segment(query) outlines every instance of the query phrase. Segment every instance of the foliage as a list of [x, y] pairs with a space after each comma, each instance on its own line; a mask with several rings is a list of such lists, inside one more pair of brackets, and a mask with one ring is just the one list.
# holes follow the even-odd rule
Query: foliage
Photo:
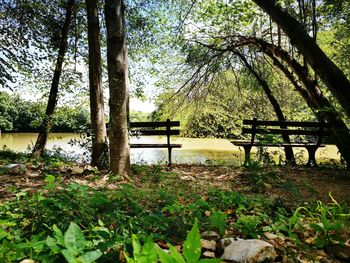
[[140, 263], [147, 262], [154, 263], [158, 262], [158, 256], [161, 263], [198, 263], [202, 262], [205, 263], [216, 262], [220, 262], [220, 259], [200, 259], [201, 253], [201, 248], [200, 235], [198, 227], [198, 221], [196, 220], [191, 230], [187, 235], [186, 239], [183, 244], [183, 255], [181, 255], [175, 247], [170, 244], [167, 244], [169, 248], [169, 252], [166, 252], [153, 243], [151, 237], [147, 238], [145, 243], [142, 247], [136, 235], [133, 236], [133, 258], [130, 258], [126, 255], [127, 262], [132, 263]]
[[[99, 262], [124, 261], [124, 251], [129, 262], [149, 262], [158, 257], [165, 262], [198, 262], [198, 224], [203, 229], [219, 230], [223, 236], [225, 234], [248, 238], [262, 237], [265, 231], [284, 237], [290, 238], [294, 243], [312, 248], [322, 248], [330, 244], [344, 243], [349, 234], [350, 207], [340, 204], [331, 197], [332, 203], [315, 202], [310, 199], [308, 204], [303, 204], [299, 197], [295, 199], [297, 203], [293, 205], [288, 200], [271, 198], [267, 195], [258, 194], [250, 188], [245, 193], [217, 188], [210, 188], [180, 180], [175, 172], [167, 172], [159, 167], [153, 167], [134, 165], [135, 178], [141, 178], [134, 184], [116, 183], [111, 177], [106, 186], [92, 187], [74, 182], [70, 177], [68, 182], [56, 171], [65, 167], [68, 171], [72, 164], [57, 156], [32, 160], [29, 155], [20, 155], [7, 151], [0, 154], [0, 164], [30, 162], [42, 171], [44, 185], [35, 191], [12, 189], [13, 199], [0, 204], [0, 260], [7, 262], [19, 261], [28, 258], [38, 261], [51, 262], [63, 261], [74, 262], [81, 261], [90, 262], [94, 259]], [[252, 175], [250, 183], [266, 190], [268, 186], [258, 179], [259, 175], [269, 184], [276, 188], [284, 181], [283, 175], [271, 172], [266, 174], [259, 168], [249, 168]], [[163, 254], [152, 241], [168, 243], [170, 254]], [[101, 177], [100, 172], [96, 171], [84, 179], [92, 184]], [[183, 246], [182, 256], [172, 244], [181, 244], [191, 227]], [[305, 233], [314, 238], [312, 242], [305, 243]], [[195, 217], [198, 221], [193, 225]], [[6, 174], [5, 170], [0, 177]]]

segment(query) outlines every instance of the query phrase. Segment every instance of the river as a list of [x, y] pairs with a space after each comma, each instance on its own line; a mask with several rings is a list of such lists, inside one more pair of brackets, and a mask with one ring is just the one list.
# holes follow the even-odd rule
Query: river
[[[182, 144], [182, 149], [173, 149], [173, 163], [187, 163], [191, 164], [216, 163], [227, 163], [241, 165], [244, 158], [243, 150], [231, 144], [229, 140], [223, 139], [197, 138], [191, 138], [173, 137], [170, 142]], [[69, 133], [52, 133], [49, 137], [47, 148], [51, 150], [59, 148], [71, 156], [75, 156], [78, 161], [84, 159], [84, 154], [85, 150], [76, 145], [70, 145], [69, 141], [73, 139], [78, 139], [81, 137], [77, 134]], [[12, 150], [21, 152], [30, 151], [36, 140], [37, 133], [2, 133], [0, 136], [0, 146], [1, 150], [5, 146]], [[167, 149], [158, 149], [131, 149], [131, 163], [165, 163], [167, 160]], [[324, 159], [333, 159], [338, 161], [340, 157], [335, 146], [328, 146], [318, 150], [316, 156], [317, 160]], [[166, 137], [150, 136], [138, 138], [131, 138], [131, 143], [166, 143]], [[276, 152], [278, 149], [271, 148], [270, 152]], [[297, 153], [305, 154], [299, 150]], [[279, 157], [275, 155], [276, 161]]]

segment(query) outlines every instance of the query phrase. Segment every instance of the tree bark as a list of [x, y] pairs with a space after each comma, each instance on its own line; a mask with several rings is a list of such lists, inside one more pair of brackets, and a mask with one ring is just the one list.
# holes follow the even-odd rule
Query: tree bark
[[296, 46], [320, 78], [326, 85], [342, 107], [346, 113], [349, 118], [350, 116], [350, 83], [343, 72], [329, 59], [316, 43], [313, 38], [308, 35], [297, 20], [295, 19], [277, 4], [276, 0], [252, 0], [260, 7], [277, 23], [288, 36], [293, 44]]
[[128, 94], [129, 90], [128, 75], [128, 69], [127, 52], [125, 26], [124, 7], [123, 0], [105, 0], [105, 14], [107, 34], [107, 51], [108, 73], [110, 96], [109, 106], [110, 106], [109, 136], [110, 146], [110, 168], [113, 173], [128, 176], [130, 173], [130, 160], [127, 118]]
[[68, 43], [68, 35], [69, 29], [72, 19], [72, 15], [74, 7], [74, 0], [69, 0], [67, 4], [66, 11], [66, 15], [64, 23], [62, 27], [60, 44], [54, 72], [52, 80], [51, 85], [49, 96], [44, 119], [43, 119], [37, 139], [32, 154], [36, 156], [41, 156], [44, 152], [48, 136], [52, 126], [52, 121], [55, 108], [56, 108], [58, 95], [58, 88], [65, 54], [67, 49]]
[[98, 10], [98, 0], [86, 0], [86, 5], [88, 25], [88, 35], [89, 57], [89, 80], [90, 102], [90, 111], [92, 135], [92, 146], [91, 165], [96, 166], [100, 169], [102, 169], [106, 162], [107, 142], [106, 124], [104, 118], [104, 101], [103, 97], [102, 74], [100, 39], [100, 30]]
[[[233, 51], [241, 60], [248, 69], [257, 80], [263, 89], [271, 104], [279, 121], [284, 121], [286, 120], [281, 108], [277, 100], [273, 94], [268, 84], [252, 67], [241, 53], [236, 51]], [[295, 161], [293, 151], [291, 147], [285, 147], [286, 160], [291, 164], [295, 164]], [[282, 137], [284, 142], [289, 143], [290, 143], [290, 139], [288, 135], [283, 134]], [[281, 126], [281, 128], [288, 128], [285, 126]]]

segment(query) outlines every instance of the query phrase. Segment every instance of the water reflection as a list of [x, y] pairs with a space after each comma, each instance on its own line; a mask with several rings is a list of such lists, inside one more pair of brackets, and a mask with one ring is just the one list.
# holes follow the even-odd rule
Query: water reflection
[[[243, 161], [244, 157], [242, 149], [232, 145], [229, 140], [221, 139], [206, 139], [173, 137], [172, 143], [182, 144], [182, 149], [173, 149], [172, 159], [173, 163], [200, 163], [213, 162], [230, 163], [240, 165]], [[5, 144], [9, 149], [16, 151], [30, 151], [36, 140], [37, 134], [33, 133], [2, 133], [0, 136], [0, 148], [3, 148]], [[68, 142], [72, 139], [80, 139], [79, 134], [67, 133], [54, 133], [49, 136], [47, 145], [47, 149], [55, 149], [59, 147], [70, 155], [81, 159], [85, 158], [83, 154], [85, 150], [75, 145], [71, 146]], [[131, 163], [166, 163], [168, 159], [167, 149], [137, 149], [133, 148], [131, 151]], [[338, 149], [334, 146], [327, 146], [326, 148], [322, 148], [317, 151], [316, 158], [326, 159], [327, 158], [339, 160]], [[166, 137], [150, 136], [138, 138], [131, 138], [131, 143], [166, 143]], [[279, 150], [271, 148], [270, 151], [274, 151]], [[300, 148], [297, 152], [301, 152]]]

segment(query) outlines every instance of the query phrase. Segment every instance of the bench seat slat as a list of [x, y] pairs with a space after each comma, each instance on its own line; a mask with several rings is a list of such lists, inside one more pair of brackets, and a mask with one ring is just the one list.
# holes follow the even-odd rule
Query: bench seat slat
[[[320, 131], [318, 130], [308, 130], [288, 129], [276, 129], [270, 128], [272, 129], [266, 128], [259, 128], [255, 129], [249, 128], [243, 128], [242, 130], [242, 134], [250, 134], [254, 133], [259, 134], [277, 134], [296, 135], [320, 135]], [[322, 131], [322, 135], [326, 136], [330, 134], [329, 133], [328, 131]]]
[[181, 148], [182, 146], [182, 144], [168, 144], [170, 145], [166, 144], [130, 144], [130, 147], [133, 148], [170, 148], [168, 147], [173, 148]]

